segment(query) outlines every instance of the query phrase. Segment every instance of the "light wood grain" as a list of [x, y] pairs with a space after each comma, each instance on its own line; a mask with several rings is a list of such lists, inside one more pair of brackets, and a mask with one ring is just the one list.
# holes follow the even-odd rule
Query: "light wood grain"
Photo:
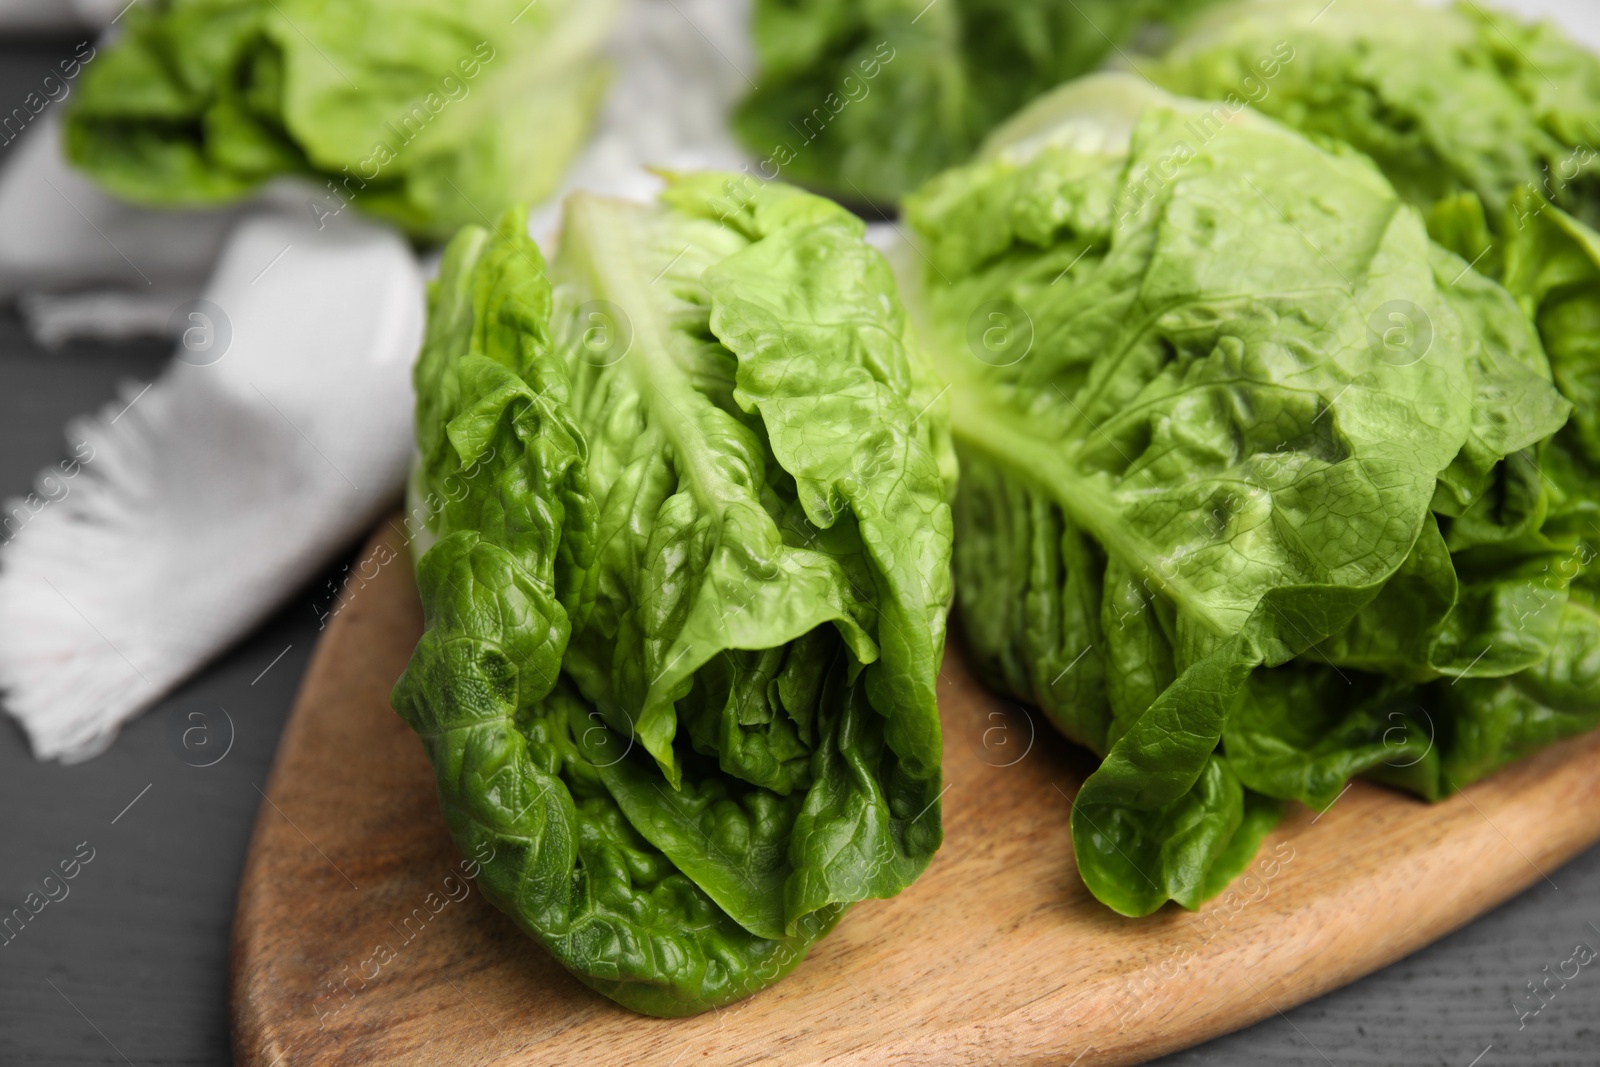
[[895, 899], [858, 904], [786, 981], [742, 1003], [688, 1020], [649, 1020], [611, 1004], [566, 974], [465, 881], [437, 808], [431, 772], [417, 739], [388, 707], [388, 694], [421, 630], [420, 610], [398, 532], [389, 526], [375, 538], [398, 555], [331, 623], [310, 668], [266, 787], [241, 886], [231, 951], [233, 1040], [238, 1067], [339, 1065], [814, 1064], [1129, 1064], [1202, 1041], [1316, 996], [1410, 953], [1538, 880], [1600, 836], [1600, 735], [1555, 747], [1436, 807], [1359, 783], [1322, 817], [1297, 808], [1258, 855], [1252, 882], [1193, 915], [1172, 907], [1143, 921], [1118, 918], [1089, 897], [1074, 871], [1067, 823], [1071, 797], [1091, 765], [1033, 716], [982, 691], [952, 645], [939, 687], [946, 740], [945, 844], [922, 879]]

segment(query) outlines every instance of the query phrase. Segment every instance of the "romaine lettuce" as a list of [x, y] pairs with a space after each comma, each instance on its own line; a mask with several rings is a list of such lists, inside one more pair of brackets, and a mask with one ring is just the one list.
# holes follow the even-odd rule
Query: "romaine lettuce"
[[[1125, 915], [1149, 914], [1170, 899], [1192, 908], [1227, 883], [1289, 798], [1326, 807], [1354, 774], [1369, 774], [1436, 798], [1538, 745], [1600, 721], [1594, 610], [1569, 590], [1588, 550], [1574, 524], [1555, 520], [1600, 498], [1586, 462], [1554, 439], [1571, 412], [1523, 304], [1428, 236], [1423, 219], [1364, 156], [1319, 146], [1243, 107], [1174, 98], [1128, 75], [1100, 75], [1060, 89], [1002, 127], [976, 162], [940, 176], [908, 201], [907, 303], [949, 394], [963, 481], [956, 502], [956, 582], [968, 644], [991, 684], [1040, 706], [1066, 734], [1103, 758], [1074, 801], [1073, 835], [1080, 873], [1097, 897]], [[1569, 496], [1558, 501], [1540, 471], [1557, 454], [1570, 461]]]
[[413, 482], [431, 544], [417, 565], [427, 627], [393, 701], [432, 757], [447, 823], [465, 853], [494, 851], [481, 879], [487, 895], [587, 984], [635, 1010], [666, 1017], [701, 1011], [751, 993], [784, 975], [854, 900], [894, 895], [919, 875], [940, 843], [941, 740], [934, 694], [951, 592], [947, 417], [907, 352], [907, 326], [887, 261], [863, 241], [863, 224], [832, 204], [788, 188], [714, 174], [675, 178], [653, 207], [579, 194], [567, 203], [560, 254], [549, 270], [514, 212], [493, 233], [471, 226], [451, 243], [432, 295], [429, 332], [417, 372], [419, 465]]
[[422, 235], [446, 236], [465, 223], [486, 223], [514, 204], [539, 200], [550, 194], [590, 125], [607, 75], [596, 54], [620, 7], [617, 0], [465, 0], [442, 5], [424, 0], [161, 0], [133, 5], [123, 14], [120, 37], [86, 66], [66, 122], [66, 150], [71, 161], [116, 196], [151, 205], [206, 204], [238, 198], [280, 174], [304, 175], [318, 186], [311, 208], [322, 220], [351, 205]]
[[1216, 0], [761, 0], [756, 0], [754, 27], [760, 61], [759, 84], [737, 116], [737, 128], [747, 147], [761, 159], [762, 177], [797, 181], [851, 203], [888, 207], [938, 171], [965, 161], [990, 131], [1019, 107], [1051, 88], [1097, 67], [1107, 56], [1136, 49], [1140, 34], [1180, 19]]

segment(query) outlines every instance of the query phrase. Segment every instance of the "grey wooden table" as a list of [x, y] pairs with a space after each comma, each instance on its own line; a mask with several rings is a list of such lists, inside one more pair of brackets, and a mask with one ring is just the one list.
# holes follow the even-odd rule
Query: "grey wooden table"
[[[228, 929], [248, 835], [277, 739], [317, 635], [318, 580], [298, 593], [284, 610], [200, 676], [129, 727], [105, 755], [76, 767], [35, 763], [14, 723], [0, 723], [0, 913], [17, 906], [61, 860], [93, 852], [65, 898], [49, 905], [0, 952], [0, 1066], [227, 1064], [226, 965]], [[1164, 1067], [1436, 1064], [1445, 1067], [1558, 1067], [1600, 1064], [1600, 964], [1583, 969], [1537, 1016], [1518, 1017], [1533, 1006], [1525, 984], [1558, 967], [1581, 941], [1600, 949], [1600, 850], [1596, 848], [1500, 910], [1381, 973], [1234, 1035], [1161, 1061]], [[34, 347], [9, 311], [0, 312], [0, 496], [26, 493], [35, 472], [65, 456], [64, 420], [112, 400], [119, 380], [150, 380], [165, 361], [165, 345], [73, 346], [51, 353]], [[56, 56], [70, 53], [74, 41], [0, 42], [0, 113], [26, 93]], [[198, 720], [233, 742], [225, 757], [209, 768], [177, 738]]]

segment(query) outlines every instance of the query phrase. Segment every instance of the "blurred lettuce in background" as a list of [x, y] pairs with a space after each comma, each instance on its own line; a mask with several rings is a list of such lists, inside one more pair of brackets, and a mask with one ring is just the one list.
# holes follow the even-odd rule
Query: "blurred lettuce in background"
[[1181, 20], [1216, 0], [914, 0], [756, 0], [754, 27], [760, 62], [759, 87], [746, 101], [736, 119], [738, 134], [763, 163], [762, 176], [798, 182], [850, 202], [890, 205], [941, 170], [964, 162], [992, 129], [1026, 103], [1055, 86], [1098, 67], [1107, 58], [1139, 49], [1163, 25]]
[[1402, 197], [1428, 213], [1433, 236], [1453, 245], [1459, 230], [1457, 197], [1470, 193], [1481, 205], [1489, 228], [1498, 229], [1520, 194], [1536, 193], [1594, 228], [1600, 216], [1600, 59], [1550, 22], [1529, 23], [1469, 2], [1440, 10], [1404, 0], [1344, 0], [1328, 8], [1324, 0], [1246, 0], [1216, 9], [1187, 28], [1159, 63], [1141, 63], [1141, 73], [1174, 92], [1212, 100], [1243, 93], [1258, 58], [1285, 42], [1296, 56], [1265, 92], [1248, 94], [1251, 106], [1309, 135], [1347, 143], [1375, 160]]
[[486, 222], [514, 203], [536, 201], [550, 194], [590, 127], [607, 78], [598, 52], [619, 10], [619, 0], [463, 0], [443, 5], [425, 0], [169, 0], [138, 5], [125, 13], [122, 36], [86, 67], [66, 123], [66, 149], [70, 160], [115, 196], [149, 205], [198, 205], [238, 199], [279, 175], [302, 175], [323, 187], [311, 207], [321, 220], [351, 205], [421, 236], [445, 237], [463, 224]]

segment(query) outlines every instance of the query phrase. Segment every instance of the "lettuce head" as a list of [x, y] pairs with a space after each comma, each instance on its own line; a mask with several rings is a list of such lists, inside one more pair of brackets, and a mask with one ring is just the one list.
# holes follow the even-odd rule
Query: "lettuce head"
[[[1102, 757], [1074, 800], [1072, 830], [1079, 871], [1094, 895], [1124, 915], [1146, 915], [1172, 899], [1192, 909], [1238, 873], [1289, 799], [1326, 808], [1356, 774], [1440, 798], [1536, 747], [1600, 723], [1600, 617], [1594, 608], [1596, 465], [1563, 431], [1573, 409], [1527, 302], [1430, 237], [1423, 216], [1370, 159], [1341, 143], [1304, 137], [1244, 106], [1174, 97], [1128, 74], [1086, 77], [1040, 100], [997, 132], [974, 162], [930, 181], [906, 205], [911, 247], [901, 250], [907, 305], [949, 399], [962, 479], [955, 506], [958, 613], [978, 668], [994, 687], [1039, 706], [1066, 735]], [[1594, 283], [1552, 207], [1538, 273], [1551, 294]]]
[[919, 875], [940, 843], [941, 739], [935, 692], [951, 590], [948, 428], [936, 394], [919, 375], [890, 267], [843, 208], [790, 188], [716, 174], [674, 178], [656, 205], [577, 195], [568, 201], [559, 254], [548, 267], [515, 211], [493, 230], [469, 226], [450, 245], [432, 295], [428, 337], [416, 372], [419, 461], [413, 483], [426, 630], [392, 700], [432, 758], [445, 817], [464, 854], [493, 855], [480, 877], [486, 895], [584, 982], [625, 1005], [656, 1016], [690, 1015], [750, 994], [784, 976], [854, 901], [893, 895]]
[[86, 65], [65, 125], [67, 157], [112, 195], [154, 206], [205, 205], [238, 199], [280, 174], [305, 177], [317, 186], [312, 208], [322, 219], [351, 205], [422, 236], [445, 237], [466, 223], [486, 224], [510, 206], [548, 197], [588, 130], [607, 78], [597, 53], [618, 12], [619, 0], [465, 0], [444, 4], [421, 0], [158, 0], [134, 5], [123, 15], [118, 38]]

